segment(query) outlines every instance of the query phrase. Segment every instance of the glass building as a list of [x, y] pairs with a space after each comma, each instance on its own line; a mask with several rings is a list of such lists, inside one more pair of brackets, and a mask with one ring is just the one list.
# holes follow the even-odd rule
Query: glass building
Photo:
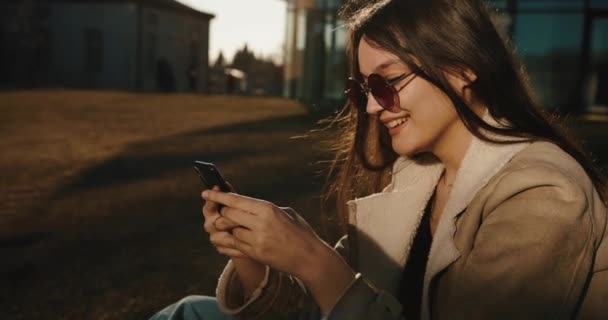
[[[517, 51], [527, 70], [536, 95], [546, 107], [568, 113], [608, 113], [608, 0], [494, 0], [489, 2], [496, 10], [496, 23], [501, 32], [512, 39]], [[337, 15], [343, 0], [288, 0], [285, 60], [285, 96], [301, 100], [315, 110], [340, 107], [344, 100], [343, 92], [347, 69], [345, 51], [345, 31]]]
[[315, 110], [331, 108], [335, 108], [336, 104], [342, 104], [345, 79], [347, 72], [345, 52], [346, 38], [345, 29], [341, 26], [341, 22], [338, 18], [338, 12], [343, 0], [288, 0], [285, 49], [285, 79], [284, 92], [285, 96], [302, 101]]

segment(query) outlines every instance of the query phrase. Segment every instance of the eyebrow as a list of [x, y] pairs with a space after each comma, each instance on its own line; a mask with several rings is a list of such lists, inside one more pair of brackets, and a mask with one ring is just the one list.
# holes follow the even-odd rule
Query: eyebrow
[[[375, 67], [372, 73], [376, 73], [381, 70], [388, 68], [388, 67], [398, 63], [402, 60], [395, 58], [390, 60], [389, 60]], [[360, 75], [364, 78], [366, 78], [368, 77], [362, 74]]]

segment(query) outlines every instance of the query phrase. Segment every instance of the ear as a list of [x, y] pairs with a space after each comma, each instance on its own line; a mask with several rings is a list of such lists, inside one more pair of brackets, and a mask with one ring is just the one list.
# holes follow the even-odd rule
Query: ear
[[477, 76], [471, 69], [467, 68], [461, 68], [460, 71], [460, 78], [466, 82], [468, 87], [469, 85], [477, 80]]
[[477, 75], [469, 68], [465, 66], [455, 66], [447, 70], [447, 76], [451, 84], [456, 91], [464, 94], [465, 89], [469, 88], [472, 83], [476, 81]]

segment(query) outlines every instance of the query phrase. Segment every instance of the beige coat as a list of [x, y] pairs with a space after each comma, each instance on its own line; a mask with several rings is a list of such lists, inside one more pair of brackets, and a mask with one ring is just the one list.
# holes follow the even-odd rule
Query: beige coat
[[[434, 234], [424, 281], [421, 319], [608, 319], [608, 238], [606, 209], [585, 172], [574, 159], [553, 144], [542, 142], [507, 145], [490, 144], [474, 138], [462, 162], [450, 195]], [[394, 165], [391, 183], [380, 193], [348, 202], [350, 232], [337, 243], [336, 249], [359, 274], [324, 319], [400, 319], [401, 307], [395, 296], [412, 241], [426, 205], [430, 198], [443, 170], [442, 165], [430, 158], [423, 161], [399, 158]], [[242, 319], [321, 319], [319, 310], [301, 282], [294, 277], [268, 268], [265, 279], [249, 300], [245, 301], [233, 266], [230, 261], [220, 277], [216, 293], [221, 310]]]

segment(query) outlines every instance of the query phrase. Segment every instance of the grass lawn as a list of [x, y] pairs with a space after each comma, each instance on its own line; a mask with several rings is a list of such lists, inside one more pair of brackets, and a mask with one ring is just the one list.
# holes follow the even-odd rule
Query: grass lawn
[[[320, 141], [328, 138], [328, 133], [307, 134], [309, 130], [319, 128], [301, 105], [289, 100], [274, 98], [138, 94], [114, 92], [49, 90], [49, 91], [0, 92], [0, 255], [0, 319], [145, 319], [161, 308], [189, 294], [214, 295], [217, 277], [228, 259], [215, 252], [202, 228], [201, 199], [202, 187], [191, 165], [194, 160], [213, 161], [240, 193], [268, 200], [280, 205], [293, 207], [319, 231], [319, 195], [322, 184], [319, 162], [332, 156], [320, 149]], [[600, 117], [572, 121], [575, 127], [602, 164], [608, 164], [608, 118]], [[333, 244], [335, 237], [330, 234], [325, 239]]]
[[187, 95], [159, 95], [85, 91], [26, 91], [0, 93], [0, 171], [0, 251], [2, 255], [0, 297], [0, 319], [144, 319], [163, 307], [189, 294], [214, 295], [216, 280], [227, 259], [215, 252], [202, 228], [201, 199], [202, 187], [191, 165], [193, 160], [214, 161], [240, 193], [273, 201], [279, 205], [293, 207], [316, 226], [321, 185], [317, 162], [327, 158], [318, 146], [321, 134], [304, 137], [316, 122], [299, 104], [286, 99]]

